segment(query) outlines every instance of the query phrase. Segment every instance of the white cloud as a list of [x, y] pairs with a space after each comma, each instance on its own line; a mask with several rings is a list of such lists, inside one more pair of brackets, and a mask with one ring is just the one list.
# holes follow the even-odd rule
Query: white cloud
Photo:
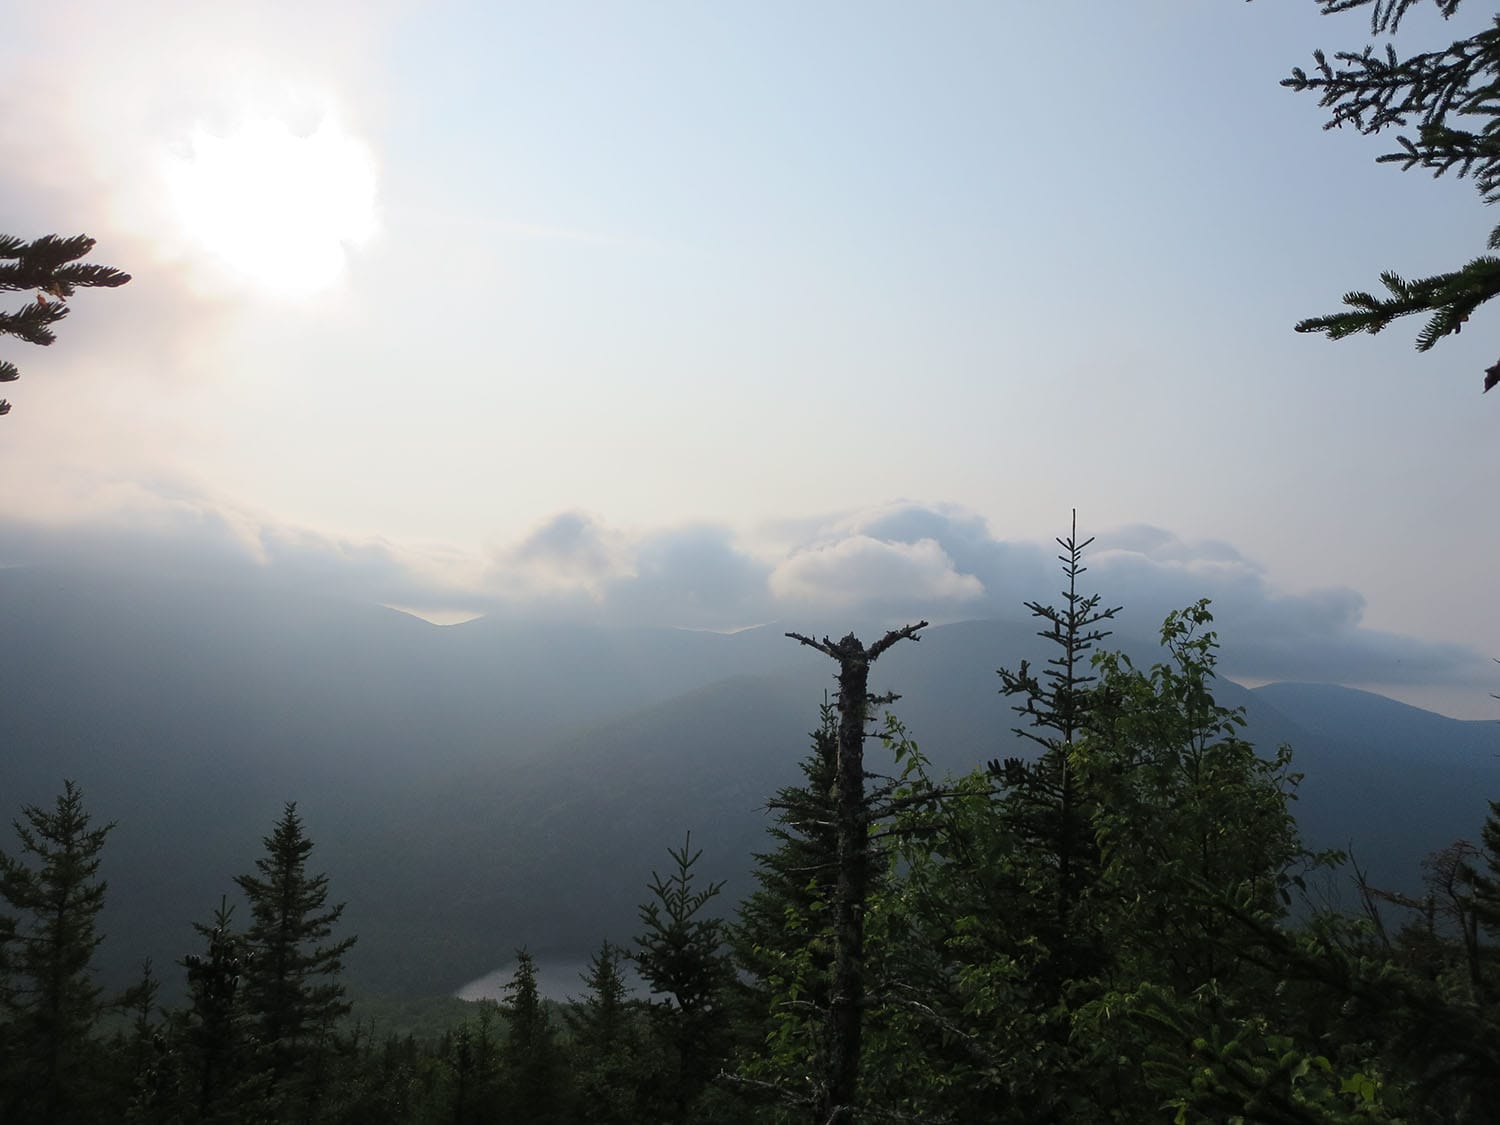
[[856, 533], [834, 543], [798, 551], [773, 570], [769, 579], [770, 593], [779, 603], [813, 605], [826, 609], [866, 611], [896, 606], [937, 605], [951, 615], [953, 603], [973, 603], [985, 594], [983, 583], [972, 575], [959, 573], [948, 554], [934, 538], [921, 538], [913, 542], [879, 539]]
[[619, 575], [629, 567], [627, 545], [622, 534], [607, 527], [598, 519], [583, 512], [569, 511], [556, 514], [512, 548], [499, 552], [489, 571], [489, 586], [503, 596], [517, 597], [569, 590], [583, 590], [596, 600], [606, 579]]

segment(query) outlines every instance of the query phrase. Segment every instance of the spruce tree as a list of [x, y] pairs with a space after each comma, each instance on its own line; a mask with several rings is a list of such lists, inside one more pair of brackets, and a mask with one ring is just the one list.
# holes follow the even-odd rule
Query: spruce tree
[[141, 977], [119, 1006], [131, 1014], [129, 1035], [117, 1032], [113, 1046], [116, 1065], [120, 1066], [127, 1100], [126, 1120], [133, 1122], [154, 1121], [160, 1116], [163, 1076], [161, 1064], [165, 1044], [164, 1027], [158, 1016], [158, 998], [160, 983], [153, 970], [151, 961], [148, 957], [143, 963]]
[[14, 977], [0, 997], [0, 1119], [54, 1124], [85, 1120], [89, 1113], [86, 1091], [94, 1078], [97, 1049], [90, 1036], [103, 1009], [102, 990], [93, 980], [90, 962], [103, 937], [95, 930], [107, 886], [98, 876], [103, 845], [114, 824], [92, 827], [80, 789], [69, 780], [51, 810], [26, 805], [14, 827], [21, 845], [18, 857], [0, 852], [0, 900], [17, 915], [7, 928], [13, 948], [7, 959]]
[[[1400, 56], [1392, 43], [1385, 50], [1339, 51], [1330, 60], [1322, 50], [1315, 51], [1312, 73], [1296, 67], [1282, 85], [1319, 95], [1321, 106], [1332, 111], [1324, 128], [1348, 126], [1368, 135], [1415, 127], [1415, 131], [1396, 135], [1396, 149], [1379, 157], [1378, 162], [1471, 178], [1486, 203], [1500, 201], [1500, 25], [1493, 25], [1444, 49]], [[1417, 348], [1425, 352], [1444, 336], [1459, 333], [1475, 309], [1500, 293], [1500, 257], [1484, 253], [1456, 269], [1409, 281], [1390, 270], [1379, 276], [1385, 296], [1357, 290], [1343, 296], [1347, 311], [1301, 320], [1296, 331], [1323, 333], [1333, 340], [1361, 332], [1377, 333], [1401, 317], [1419, 313], [1429, 318], [1417, 337]], [[1396, 36], [1404, 16], [1420, 0], [1317, 0], [1325, 14], [1369, 7], [1372, 34]], [[1500, 382], [1499, 361], [1485, 371], [1484, 392]], [[1445, 18], [1458, 10], [1460, 0], [1433, 0]], [[1487, 250], [1500, 250], [1499, 225], [1490, 234]]]
[[505, 1101], [509, 1094], [501, 1068], [501, 1056], [495, 1033], [495, 1014], [498, 1006], [491, 999], [478, 1000], [476, 1017], [444, 1035], [438, 1051], [446, 1080], [446, 1097], [441, 1120], [456, 1125], [485, 1125], [489, 1122], [509, 1119], [504, 1113]]
[[[1476, 992], [1483, 1002], [1500, 1005], [1500, 801], [1491, 801], [1489, 814], [1481, 831], [1481, 845], [1477, 855], [1462, 867], [1460, 877], [1472, 923], [1472, 932], [1469, 936], [1471, 952], [1471, 972]], [[1481, 938], [1481, 934], [1488, 936], [1487, 944]]]
[[668, 849], [676, 869], [667, 878], [654, 871], [649, 889], [653, 897], [639, 908], [643, 932], [636, 940], [637, 949], [631, 957], [654, 996], [661, 997], [651, 1008], [662, 1041], [674, 1060], [676, 1073], [674, 1102], [667, 1112], [673, 1121], [690, 1121], [690, 1108], [707, 1087], [724, 1058], [727, 1049], [728, 1015], [727, 999], [734, 973], [725, 948], [725, 924], [720, 918], [703, 916], [703, 911], [722, 891], [722, 882], [697, 887], [694, 869], [702, 850], [692, 851], [690, 833], [681, 849]]
[[508, 1027], [508, 1036], [502, 1048], [509, 1121], [540, 1124], [561, 1119], [559, 1056], [555, 1033], [541, 999], [537, 983], [535, 960], [529, 952], [523, 949], [517, 952], [517, 968], [505, 987], [506, 999], [502, 1008]]
[[[81, 235], [68, 238], [50, 235], [28, 242], [12, 235], [0, 235], [0, 291], [36, 291], [33, 300], [16, 311], [0, 311], [0, 336], [10, 335], [32, 344], [47, 346], [55, 341], [54, 325], [69, 313], [66, 301], [78, 287], [118, 287], [130, 281], [129, 275], [111, 267], [78, 263], [79, 259], [91, 252], [95, 244], [93, 239]], [[14, 363], [0, 359], [0, 382], [14, 381], [20, 376]], [[11, 404], [0, 398], [0, 415], [8, 414]]]
[[315, 1100], [318, 1094], [316, 1078], [327, 1051], [336, 1020], [349, 1010], [339, 978], [343, 957], [356, 941], [354, 936], [329, 942], [344, 909], [343, 904], [328, 907], [328, 877], [308, 874], [306, 863], [314, 843], [306, 836], [294, 802], [287, 804], [271, 835], [264, 838], [265, 855], [256, 861], [256, 873], [235, 878], [250, 906], [251, 922], [244, 936], [249, 962], [244, 978], [245, 1000], [263, 1048], [268, 1052], [266, 1064], [274, 1084], [297, 1087], [299, 1096]]
[[[743, 900], [730, 934], [736, 966], [747, 979], [747, 989], [758, 1016], [769, 1016], [774, 995], [791, 989], [807, 1005], [796, 1008], [797, 1013], [826, 1012], [833, 955], [831, 912], [837, 869], [834, 793], [837, 749], [837, 719], [831, 704], [823, 704], [820, 727], [812, 733], [812, 750], [801, 766], [805, 784], [781, 788], [768, 805], [777, 813], [769, 834], [776, 847], [771, 851], [754, 855], [756, 889]], [[805, 1056], [813, 1054], [812, 1044], [821, 1039], [821, 1029], [809, 1016], [785, 1011], [777, 1014], [796, 1023], [797, 1030], [783, 1029]]]
[[647, 1116], [641, 1090], [650, 1083], [637, 1022], [638, 1005], [631, 1002], [621, 970], [623, 952], [607, 941], [590, 958], [587, 971], [581, 975], [587, 991], [563, 1016], [572, 1038], [570, 1050], [572, 1071], [578, 1100], [576, 1119], [589, 1125], [632, 1125]]
[[189, 1004], [178, 1040], [178, 1053], [182, 1074], [181, 1100], [200, 1121], [214, 1121], [233, 1114], [234, 1105], [246, 1101], [253, 1086], [250, 1053], [253, 1035], [242, 986], [252, 965], [245, 938], [234, 931], [232, 924], [233, 907], [222, 899], [210, 923], [194, 923], [194, 929], [206, 945], [202, 954], [187, 954], [181, 961], [187, 977]]
[[1081, 559], [1094, 538], [1078, 541], [1075, 510], [1069, 536], [1056, 539], [1064, 553], [1058, 556], [1067, 583], [1060, 608], [1033, 601], [1023, 604], [1047, 626], [1037, 634], [1056, 648], [1039, 677], [1023, 659], [1016, 671], [1000, 668], [1001, 694], [1021, 699], [1012, 709], [1030, 723], [1013, 731], [1041, 750], [1033, 760], [1014, 757], [989, 762], [990, 773], [1003, 785], [1013, 828], [1037, 862], [1035, 893], [1051, 914], [1038, 934], [1052, 953], [1048, 971], [1056, 982], [1082, 974], [1097, 955], [1096, 942], [1075, 920], [1076, 907], [1098, 875], [1099, 856], [1092, 823], [1093, 805], [1083, 787], [1074, 759], [1075, 747], [1099, 701], [1090, 690], [1096, 678], [1090, 670], [1089, 652], [1111, 632], [1100, 627], [1119, 613], [1119, 607], [1102, 607], [1101, 595], [1080, 593], [1077, 580], [1087, 571]]

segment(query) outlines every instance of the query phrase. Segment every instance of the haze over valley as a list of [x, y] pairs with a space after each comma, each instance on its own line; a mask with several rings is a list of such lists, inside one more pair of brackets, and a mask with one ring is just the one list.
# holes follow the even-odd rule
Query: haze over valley
[[[634, 936], [647, 881], [688, 831], [732, 899], [745, 891], [751, 853], [764, 849], [770, 795], [796, 780], [825, 695], [836, 690], [831, 664], [783, 636], [791, 621], [728, 633], [618, 625], [480, 620], [441, 628], [395, 610], [259, 584], [168, 581], [139, 574], [15, 567], [0, 571], [0, 675], [7, 686], [0, 787], [14, 803], [46, 804], [65, 776], [79, 782], [97, 816], [120, 824], [110, 840], [103, 966], [122, 984], [146, 955], [163, 965], [180, 957], [192, 923], [208, 915], [286, 800], [296, 800], [360, 944], [349, 956], [352, 978], [376, 990], [415, 995], [453, 990], [505, 962], [523, 945], [541, 957], [580, 962], [603, 936], [622, 943]], [[1455, 720], [1335, 685], [1275, 683], [1250, 691], [1221, 680], [1219, 701], [1247, 708], [1249, 737], [1267, 752], [1287, 742], [1306, 777], [1295, 809], [1313, 846], [1348, 847], [1378, 883], [1414, 888], [1420, 858], [1452, 841], [1454, 824], [1478, 825], [1500, 780], [1500, 722]], [[936, 626], [877, 665], [875, 689], [902, 694], [893, 708], [940, 776], [1024, 750], [1009, 732], [1021, 722], [998, 692], [997, 668], [1047, 656], [1031, 622], [1016, 616]], [[1158, 658], [1148, 624], [1128, 607], [1107, 647], [1120, 644], [1147, 661]], [[872, 743], [870, 769], [892, 768]], [[873, 637], [880, 622], [850, 623]]]

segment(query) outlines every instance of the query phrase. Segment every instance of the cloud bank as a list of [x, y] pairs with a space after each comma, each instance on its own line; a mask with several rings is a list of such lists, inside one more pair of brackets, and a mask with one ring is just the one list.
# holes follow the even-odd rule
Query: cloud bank
[[[477, 556], [449, 547], [415, 547], [378, 540], [353, 541], [285, 525], [160, 486], [114, 496], [111, 509], [52, 524], [16, 517], [0, 520], [0, 563], [158, 574], [187, 579], [267, 583], [304, 594], [356, 599], [406, 608], [439, 619], [478, 615], [728, 630], [778, 620], [803, 628], [877, 625], [926, 618], [936, 623], [977, 618], [1025, 619], [1024, 601], [1058, 602], [1061, 582], [1056, 545], [997, 539], [980, 518], [956, 506], [903, 503], [747, 533], [708, 523], [642, 530], [616, 527], [587, 512], [561, 512], [517, 540]], [[1259, 566], [1225, 542], [1187, 540], [1159, 527], [1129, 526], [1101, 532], [1087, 554], [1083, 590], [1101, 592], [1107, 604], [1124, 606], [1120, 636], [1149, 636], [1166, 612], [1205, 597], [1211, 599], [1223, 644], [1222, 670], [1245, 680], [1301, 679], [1364, 685], [1461, 686], [1485, 693], [1494, 680], [1487, 659], [1467, 648], [1383, 632], [1363, 626], [1364, 597], [1345, 586], [1290, 594], [1279, 590]]]

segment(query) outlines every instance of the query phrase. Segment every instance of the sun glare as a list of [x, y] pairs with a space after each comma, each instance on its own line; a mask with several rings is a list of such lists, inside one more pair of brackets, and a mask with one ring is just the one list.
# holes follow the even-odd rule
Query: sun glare
[[167, 168], [168, 194], [185, 238], [198, 252], [238, 279], [276, 296], [296, 298], [333, 286], [344, 274], [347, 250], [368, 240], [376, 228], [376, 183], [374, 157], [368, 147], [327, 116], [310, 135], [298, 135], [277, 119], [252, 119], [223, 137], [200, 129], [192, 134], [185, 154], [172, 158]]

